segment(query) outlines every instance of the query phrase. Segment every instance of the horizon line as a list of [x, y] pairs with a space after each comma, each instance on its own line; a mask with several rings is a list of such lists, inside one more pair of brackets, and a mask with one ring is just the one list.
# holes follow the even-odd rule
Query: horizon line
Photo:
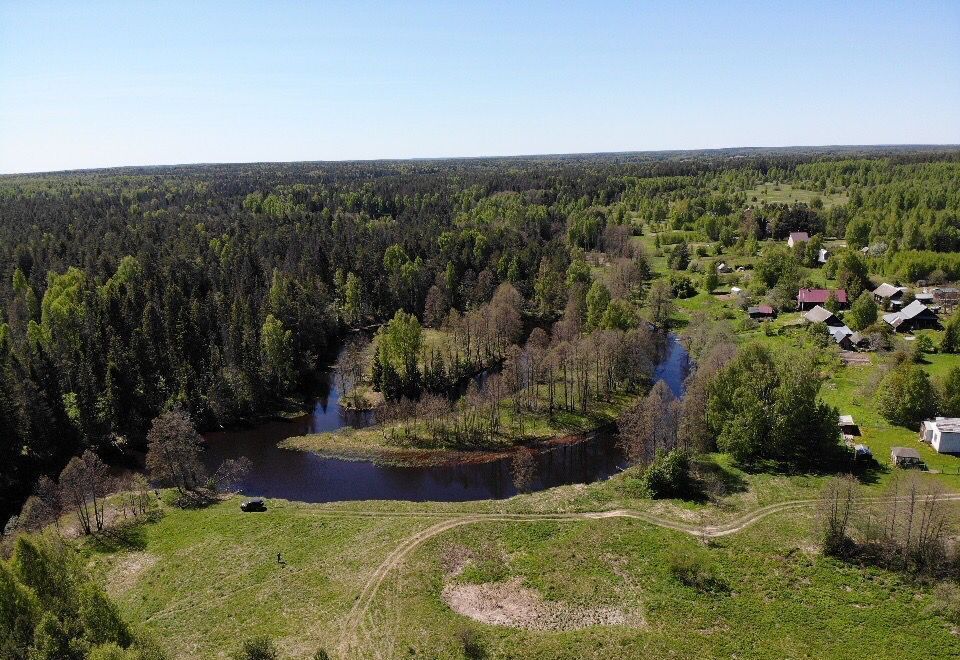
[[777, 152], [804, 149], [819, 150], [863, 149], [876, 150], [890, 149], [923, 151], [928, 150], [960, 150], [960, 143], [875, 143], [871, 144], [825, 144], [765, 146], [743, 146], [649, 149], [614, 151], [533, 153], [481, 155], [390, 157], [329, 159], [256, 160], [244, 161], [200, 161], [169, 163], [111, 165], [48, 170], [0, 172], [0, 178], [47, 175], [62, 175], [111, 171], [115, 170], [164, 169], [226, 165], [281, 165], [314, 164], [385, 163], [414, 162], [527, 159], [574, 157], [621, 156], [656, 154], [712, 153], [734, 151]]

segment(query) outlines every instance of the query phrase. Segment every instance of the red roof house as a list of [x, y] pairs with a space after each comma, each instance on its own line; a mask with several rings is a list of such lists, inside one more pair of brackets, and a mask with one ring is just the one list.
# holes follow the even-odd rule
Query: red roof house
[[834, 293], [837, 300], [841, 307], [845, 307], [848, 302], [847, 294], [845, 290], [841, 289], [834, 290], [822, 289], [811, 289], [801, 288], [798, 293], [797, 300], [799, 309], [803, 311], [807, 310], [817, 305], [824, 305], [830, 297], [831, 293]]

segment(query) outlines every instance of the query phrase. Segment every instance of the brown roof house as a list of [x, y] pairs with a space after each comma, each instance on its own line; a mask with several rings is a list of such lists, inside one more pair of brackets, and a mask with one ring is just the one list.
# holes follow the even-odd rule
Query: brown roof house
[[797, 300], [800, 311], [808, 310], [817, 305], [823, 305], [829, 300], [831, 293], [834, 294], [840, 306], [845, 307], [848, 301], [847, 294], [844, 289], [831, 290], [825, 289], [813, 289], [801, 288], [798, 292]]
[[752, 319], [765, 319], [774, 318], [776, 314], [775, 310], [769, 305], [748, 306], [747, 310], [748, 316]]

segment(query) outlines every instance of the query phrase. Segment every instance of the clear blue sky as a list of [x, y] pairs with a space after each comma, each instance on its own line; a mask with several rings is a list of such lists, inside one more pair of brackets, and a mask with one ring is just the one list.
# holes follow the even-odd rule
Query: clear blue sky
[[0, 173], [121, 165], [278, 160], [325, 160], [827, 144], [960, 143], [960, 2], [704, 2], [474, 2], [265, 2], [57, 2], [0, 0]]

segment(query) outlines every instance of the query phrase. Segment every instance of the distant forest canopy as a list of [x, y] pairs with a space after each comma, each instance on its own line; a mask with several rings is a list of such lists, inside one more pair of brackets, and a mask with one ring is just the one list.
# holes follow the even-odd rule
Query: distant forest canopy
[[[729, 245], [800, 230], [846, 238], [852, 247], [865, 247], [890, 276], [916, 280], [938, 270], [950, 278], [959, 277], [960, 217], [960, 150], [953, 148], [846, 148], [758, 149], [485, 159], [182, 166], [0, 176], [0, 515], [15, 511], [40, 474], [56, 474], [69, 458], [90, 447], [103, 453], [122, 445], [142, 448], [150, 419], [173, 406], [183, 406], [202, 428], [225, 425], [275, 409], [284, 397], [302, 391], [316, 368], [329, 362], [329, 350], [347, 329], [385, 321], [401, 309], [429, 323], [454, 308], [463, 312], [488, 302], [498, 285], [508, 281], [523, 296], [526, 327], [557, 320], [566, 302], [566, 289], [577, 285], [584, 252], [607, 249], [652, 224]], [[842, 203], [766, 204], [752, 190], [769, 181], [815, 192], [827, 199], [842, 193]]]

